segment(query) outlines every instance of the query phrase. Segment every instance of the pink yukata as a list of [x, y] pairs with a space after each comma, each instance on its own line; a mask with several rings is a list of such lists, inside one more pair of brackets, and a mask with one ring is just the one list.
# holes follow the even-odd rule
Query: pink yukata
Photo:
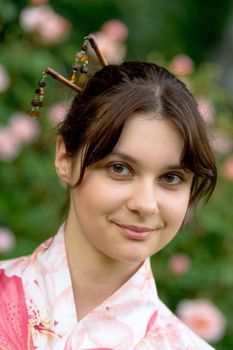
[[64, 224], [55, 236], [39, 246], [31, 256], [18, 258], [0, 263], [0, 350], [30, 350], [34, 349], [45, 350], [49, 349], [56, 350], [140, 350], [213, 350], [213, 348], [202, 340], [177, 319], [175, 315], [162, 303], [158, 297], [149, 259], [147, 259], [137, 272], [118, 290], [111, 296], [81, 320], [77, 321], [77, 317], [73, 295], [64, 241]]

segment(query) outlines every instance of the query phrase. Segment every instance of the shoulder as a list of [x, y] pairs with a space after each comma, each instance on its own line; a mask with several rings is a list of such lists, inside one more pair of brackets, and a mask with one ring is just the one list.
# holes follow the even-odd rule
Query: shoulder
[[157, 331], [160, 330], [160, 332], [164, 337], [168, 338], [172, 345], [176, 344], [178, 349], [197, 350], [195, 349], [204, 350], [215, 350], [211, 346], [198, 336], [175, 316], [161, 300], [159, 300], [159, 309], [157, 321]]
[[0, 279], [3, 278], [3, 275], [6, 275], [10, 277], [12, 276], [16, 276], [20, 277], [25, 269], [26, 265], [27, 266], [29, 259], [30, 261], [30, 256], [24, 257], [22, 257], [8, 260], [2, 261], [0, 261], [0, 269], [1, 273], [0, 275]]
[[0, 270], [1, 272], [0, 277], [1, 279], [3, 275], [7, 275], [9, 277], [14, 276], [21, 277], [28, 268], [36, 268], [38, 257], [47, 250], [51, 241], [51, 238], [46, 241], [38, 246], [31, 255], [18, 257], [16, 258], [3, 261], [0, 261]]

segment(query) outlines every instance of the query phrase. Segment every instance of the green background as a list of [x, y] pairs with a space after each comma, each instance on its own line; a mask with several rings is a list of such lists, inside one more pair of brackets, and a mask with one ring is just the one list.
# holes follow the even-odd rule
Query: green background
[[[24, 32], [19, 21], [19, 14], [30, 2], [5, 0], [0, 2], [0, 62], [10, 74], [11, 84], [8, 90], [0, 94], [0, 127], [8, 124], [11, 115], [17, 111], [26, 111], [33, 96], [33, 92], [41, 72], [45, 66], [52, 66], [64, 74], [68, 73], [75, 53], [80, 46], [83, 37], [90, 32], [97, 32], [103, 23], [110, 19], [120, 19], [128, 26], [129, 36], [125, 44], [127, 48], [127, 59], [156, 60], [168, 67], [171, 59], [176, 55], [182, 53], [191, 57], [195, 64], [194, 74], [184, 78], [195, 95], [204, 96], [211, 102], [215, 110], [213, 123], [209, 127], [211, 133], [223, 133], [231, 139], [233, 135], [232, 96], [219, 85], [221, 71], [213, 60], [223, 36], [224, 31], [231, 12], [231, 1], [227, 0], [218, 1], [182, 0], [178, 1], [146, 0], [125, 1], [121, 0], [110, 1], [92, 0], [58, 0], [49, 2], [55, 11], [72, 22], [71, 34], [64, 40], [49, 44], [42, 43], [34, 33]], [[232, 147], [225, 152], [216, 152], [219, 172], [219, 179], [216, 191], [208, 205], [200, 207], [187, 226], [168, 247], [153, 258], [153, 269], [155, 274], [160, 296], [172, 310], [176, 309], [179, 300], [204, 298], [209, 299], [222, 311], [228, 321], [224, 337], [213, 346], [221, 350], [233, 350], [233, 214], [233, 179], [227, 179], [223, 171], [224, 163], [233, 153]], [[56, 130], [48, 121], [46, 117], [47, 108], [54, 102], [62, 101], [69, 102], [73, 95], [69, 92], [61, 91], [54, 82], [49, 82], [50, 92], [46, 98], [46, 103], [40, 122], [41, 133], [38, 139], [30, 145], [25, 145], [18, 156], [13, 161], [0, 161], [0, 226], [8, 228], [14, 232], [17, 244], [9, 251], [0, 253], [0, 258], [5, 259], [30, 253], [41, 242], [55, 232], [65, 217], [68, 197], [65, 189], [57, 179], [53, 165]], [[190, 259], [191, 265], [186, 274], [176, 276], [169, 267], [168, 261], [175, 253], [185, 253]]]

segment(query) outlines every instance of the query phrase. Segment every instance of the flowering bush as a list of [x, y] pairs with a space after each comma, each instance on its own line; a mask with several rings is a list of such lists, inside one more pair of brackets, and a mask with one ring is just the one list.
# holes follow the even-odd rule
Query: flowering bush
[[232, 156], [226, 160], [225, 161], [223, 165], [223, 170], [222, 168], [223, 174], [227, 180], [233, 181], [233, 156]]
[[182, 300], [177, 307], [177, 314], [182, 321], [197, 334], [207, 341], [217, 341], [223, 337], [225, 331], [225, 327], [226, 323], [225, 318], [221, 311], [217, 309], [215, 305], [208, 300]]
[[0, 64], [0, 93], [3, 92], [8, 89], [8, 88], [10, 84], [10, 79], [7, 71], [4, 66]]
[[11, 116], [10, 121], [10, 127], [9, 125], [12, 135], [12, 137], [19, 143], [29, 143], [33, 141], [38, 137], [39, 133], [39, 127], [37, 121], [32, 119], [29, 119], [27, 114], [21, 112], [19, 113], [16, 112]]
[[50, 122], [55, 125], [63, 121], [68, 110], [68, 105], [67, 107], [63, 104], [65, 103], [55, 103], [50, 107], [49, 108], [47, 113], [47, 117]]
[[125, 24], [118, 20], [110, 20], [103, 24], [99, 31], [95, 33], [96, 38], [99, 46], [108, 62], [112, 64], [117, 64], [121, 63], [124, 59], [126, 54], [126, 48], [124, 42], [128, 35], [128, 30]]
[[8, 228], [0, 227], [0, 252], [6, 252], [12, 250], [13, 247], [14, 249], [15, 243], [15, 237], [14, 235]]
[[[0, 258], [2, 259], [30, 253], [38, 244], [55, 232], [58, 226], [64, 219], [67, 194], [65, 186], [58, 181], [54, 169], [53, 163], [56, 126], [64, 117], [73, 94], [52, 80], [48, 81], [45, 91], [45, 106], [39, 121], [32, 120], [25, 115], [41, 72], [45, 66], [52, 66], [64, 75], [70, 74], [69, 68], [72, 64], [73, 56], [86, 33], [94, 31], [109, 63], [118, 63], [125, 59], [128, 28], [122, 21], [109, 19], [102, 24], [94, 11], [93, 23], [83, 18], [83, 9], [74, 2], [76, 10], [75, 15], [69, 2], [58, 11], [52, 7], [52, 1], [40, 0], [32, 0], [24, 5], [9, 0], [11, 11], [5, 12], [5, 18], [0, 10], [2, 38], [0, 45], [1, 52], [0, 73], [0, 169]], [[132, 49], [135, 32], [138, 38], [143, 26], [133, 26], [129, 19], [131, 26], [128, 41], [131, 48], [130, 59], [144, 59], [156, 57], [155, 63], [161, 63], [183, 79], [196, 96], [201, 114], [208, 126], [210, 138], [215, 152], [219, 171], [219, 181], [214, 196], [206, 207], [201, 206], [191, 218], [189, 223], [169, 246], [152, 258], [152, 264], [160, 296], [172, 310], [176, 310], [180, 317], [199, 334], [211, 342], [216, 343], [219, 350], [228, 350], [233, 348], [232, 294], [233, 286], [232, 261], [233, 251], [233, 141], [232, 102], [228, 95], [218, 84], [218, 69], [213, 64], [206, 62], [198, 64], [185, 54], [179, 52], [169, 61], [160, 54], [153, 55], [157, 45], [151, 48], [152, 53], [145, 51], [143, 42]], [[91, 57], [91, 66], [96, 64]], [[127, 4], [124, 16], [127, 17]], [[143, 56], [137, 52], [145, 52]], [[88, 1], [85, 6], [90, 6]], [[148, 40], [150, 47], [152, 43]]]
[[29, 119], [27, 114], [22, 112], [17, 112], [12, 115], [8, 127], [0, 127], [0, 159], [7, 161], [11, 161], [15, 159], [18, 155], [23, 144], [31, 143], [33, 141], [38, 137], [39, 133], [39, 128], [38, 124], [35, 120]]
[[188, 272], [191, 263], [190, 259], [186, 254], [178, 253], [176, 254], [174, 254], [169, 260], [169, 267], [171, 272], [175, 275], [182, 275]]
[[171, 60], [171, 61], [169, 65], [169, 70], [178, 76], [184, 76], [192, 74], [194, 69], [194, 64], [190, 57], [187, 56], [183, 54], [181, 54], [176, 56]]
[[0, 159], [4, 161], [10, 161], [14, 159], [19, 153], [19, 146], [17, 140], [14, 139], [10, 128], [8, 127], [1, 127], [0, 130]]
[[69, 34], [71, 27], [70, 22], [61, 16], [54, 12], [52, 8], [48, 5], [42, 5], [38, 6], [29, 6], [23, 9], [20, 15], [20, 22], [23, 29], [28, 32], [33, 32], [37, 33], [40, 40], [46, 43], [53, 43], [65, 38]]
[[203, 118], [207, 124], [212, 124], [214, 121], [214, 108], [211, 102], [207, 99], [203, 97], [199, 97], [197, 101], [198, 103], [199, 111]]
[[[179, 318], [197, 334], [209, 342], [219, 344], [218, 350], [231, 348], [226, 339], [230, 338], [229, 334], [233, 331], [233, 325], [228, 307], [232, 304], [230, 295], [233, 285], [233, 276], [231, 272], [231, 256], [233, 252], [232, 228], [233, 224], [232, 210], [233, 206], [233, 140], [232, 103], [217, 82], [217, 68], [212, 64], [206, 62], [196, 68], [189, 57], [184, 54], [175, 56], [167, 66], [187, 84], [197, 98], [199, 110], [208, 127], [210, 140], [216, 156], [219, 174], [219, 180], [214, 194], [207, 206], [200, 206], [195, 215], [191, 215], [190, 222], [170, 245], [167, 250], [161, 252], [153, 258], [153, 265], [160, 289], [163, 293], [163, 297], [176, 312]], [[169, 290], [172, 290], [172, 300], [169, 296]], [[181, 289], [176, 292], [177, 285]], [[185, 253], [177, 253], [178, 250]]]

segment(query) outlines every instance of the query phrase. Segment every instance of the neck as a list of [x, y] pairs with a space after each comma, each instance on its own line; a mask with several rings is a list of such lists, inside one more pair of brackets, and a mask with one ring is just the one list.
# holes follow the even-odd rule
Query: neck
[[74, 297], [78, 318], [81, 319], [96, 307], [101, 304], [127, 281], [137, 270], [140, 266], [140, 264], [130, 263], [113, 260], [99, 252], [93, 247], [82, 233], [77, 225], [73, 225], [68, 216], [68, 219], [65, 228], [65, 243], [73, 290]]

